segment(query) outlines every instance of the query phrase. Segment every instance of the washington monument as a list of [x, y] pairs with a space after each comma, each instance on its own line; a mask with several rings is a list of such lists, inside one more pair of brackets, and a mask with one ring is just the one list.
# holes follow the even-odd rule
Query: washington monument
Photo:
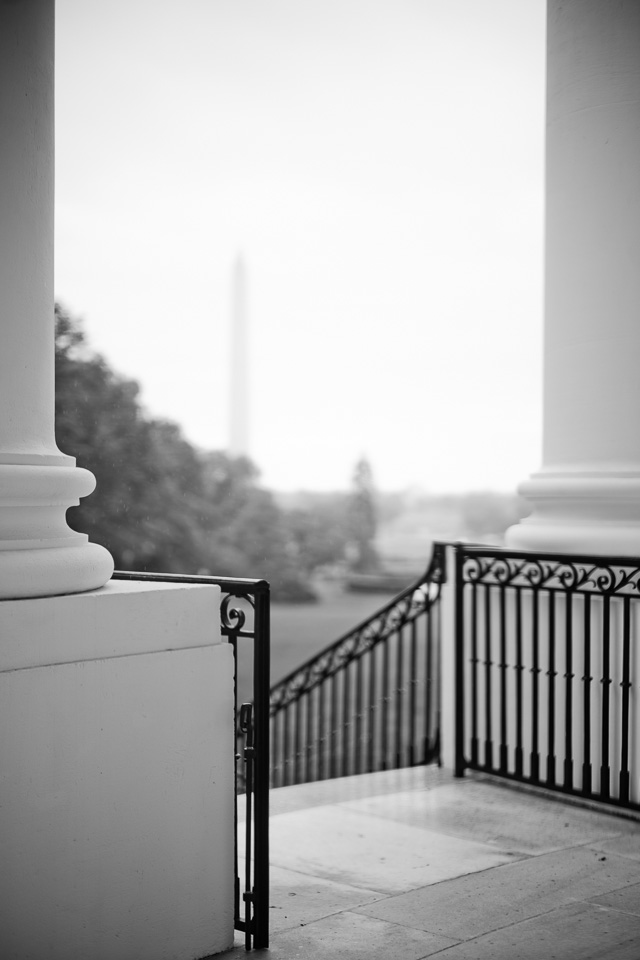
[[249, 385], [247, 287], [246, 269], [242, 255], [238, 255], [233, 266], [231, 304], [231, 372], [229, 399], [229, 453], [233, 456], [249, 456]]

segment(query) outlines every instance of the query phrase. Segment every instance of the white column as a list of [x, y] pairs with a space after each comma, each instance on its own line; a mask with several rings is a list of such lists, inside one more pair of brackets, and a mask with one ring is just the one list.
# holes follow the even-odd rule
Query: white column
[[636, 0], [550, 0], [548, 7], [547, 72], [545, 328], [544, 367], [544, 436], [542, 469], [521, 486], [520, 492], [533, 506], [532, 515], [507, 533], [507, 544], [513, 548], [640, 555], [640, 3]]
[[72, 593], [100, 587], [108, 580], [114, 567], [107, 551], [66, 526], [65, 512], [96, 486], [92, 473], [75, 467], [75, 458], [63, 455], [56, 447], [54, 432], [53, 204], [54, 198], [54, 0], [23, 0], [0, 4], [0, 536], [0, 599]]

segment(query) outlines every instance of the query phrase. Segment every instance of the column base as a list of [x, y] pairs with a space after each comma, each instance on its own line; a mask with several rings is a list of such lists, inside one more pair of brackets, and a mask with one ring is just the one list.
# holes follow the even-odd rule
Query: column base
[[80, 595], [1, 603], [0, 608], [0, 742], [2, 765], [0, 908], [0, 956], [5, 960], [171, 960], [207, 957], [229, 948], [233, 942], [234, 813], [233, 654], [230, 643], [220, 642], [220, 590], [211, 586], [115, 582], [101, 590]]
[[86, 541], [69, 546], [40, 549], [0, 550], [0, 600], [46, 597], [84, 592], [102, 587], [111, 577], [114, 566], [112, 558], [105, 547]]
[[640, 472], [610, 473], [586, 472], [576, 473], [543, 471], [533, 476], [519, 487], [518, 493], [533, 505], [532, 514], [507, 530], [504, 544], [513, 549], [527, 551], [548, 551], [566, 553], [586, 553], [640, 557]]
[[102, 587], [109, 579], [113, 571], [113, 561], [106, 548], [89, 542], [86, 535], [71, 530], [66, 523], [66, 511], [95, 488], [95, 478], [88, 470], [75, 467], [72, 460], [69, 465], [12, 464], [0, 463], [0, 600], [43, 597], [84, 592]]

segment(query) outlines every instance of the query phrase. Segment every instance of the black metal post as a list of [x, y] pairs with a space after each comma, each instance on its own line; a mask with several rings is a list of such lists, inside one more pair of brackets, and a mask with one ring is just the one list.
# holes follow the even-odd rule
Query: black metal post
[[254, 894], [252, 888], [252, 858], [253, 818], [252, 803], [254, 788], [254, 777], [255, 761], [253, 704], [249, 702], [242, 704], [239, 717], [240, 727], [245, 739], [244, 754], [246, 815], [245, 828], [245, 871], [243, 900], [244, 904], [244, 921], [245, 947], [247, 951], [251, 949], [252, 943], [254, 908]]
[[264, 581], [256, 588], [255, 601], [254, 668], [255, 754], [255, 773], [254, 788], [255, 792], [254, 891], [254, 947], [260, 949], [267, 948], [269, 944], [269, 780], [270, 768], [269, 745], [269, 726], [270, 718], [269, 701], [270, 679], [270, 586]]
[[464, 748], [464, 607], [463, 574], [464, 554], [462, 545], [455, 545], [455, 577], [454, 581], [455, 599], [455, 755], [454, 776], [463, 778], [465, 769]]

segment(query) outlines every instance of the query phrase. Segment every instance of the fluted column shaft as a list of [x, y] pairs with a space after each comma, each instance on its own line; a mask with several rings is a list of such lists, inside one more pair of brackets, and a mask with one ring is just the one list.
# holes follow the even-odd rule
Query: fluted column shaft
[[65, 521], [66, 509], [94, 489], [95, 480], [88, 471], [76, 468], [74, 458], [63, 455], [56, 446], [54, 432], [53, 242], [54, 164], [54, 0], [18, 0], [0, 4], [0, 309], [0, 597], [41, 596], [87, 590], [104, 584], [112, 572], [111, 558], [105, 550], [70, 530]]

